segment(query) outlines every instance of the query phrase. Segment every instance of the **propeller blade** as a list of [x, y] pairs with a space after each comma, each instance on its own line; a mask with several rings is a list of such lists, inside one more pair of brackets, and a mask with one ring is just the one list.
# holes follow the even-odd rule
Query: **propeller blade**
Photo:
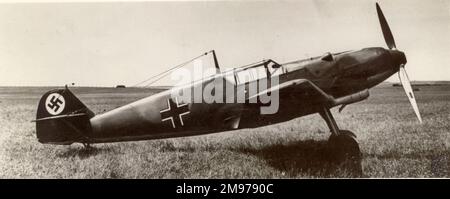
[[383, 34], [385, 41], [389, 49], [396, 49], [395, 41], [394, 40], [392, 33], [386, 20], [380, 7], [378, 3], [376, 3], [376, 7], [379, 20]]
[[411, 104], [418, 119], [420, 123], [422, 123], [422, 119], [416, 102], [412, 87], [411, 86], [408, 76], [404, 67], [404, 65], [401, 65], [398, 74], [399, 74], [399, 78], [406, 94]]

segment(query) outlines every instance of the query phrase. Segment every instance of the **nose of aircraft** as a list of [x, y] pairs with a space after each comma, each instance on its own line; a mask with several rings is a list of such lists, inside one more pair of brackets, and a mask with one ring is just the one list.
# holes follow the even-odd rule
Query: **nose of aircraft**
[[407, 62], [405, 54], [401, 51], [397, 50], [389, 50], [389, 52], [394, 63], [395, 63], [395, 67], [399, 67], [401, 65], [405, 65]]

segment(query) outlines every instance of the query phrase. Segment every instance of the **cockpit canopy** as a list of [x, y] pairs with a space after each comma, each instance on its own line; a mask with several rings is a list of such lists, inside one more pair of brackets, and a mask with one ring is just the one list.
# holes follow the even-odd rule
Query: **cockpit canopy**
[[237, 85], [238, 84], [242, 84], [260, 79], [271, 77], [271, 76], [283, 74], [285, 72], [281, 66], [281, 65], [274, 61], [270, 59], [268, 60], [264, 60], [260, 62], [258, 62], [254, 64], [248, 65], [238, 68], [233, 69], [233, 72], [235, 76]]

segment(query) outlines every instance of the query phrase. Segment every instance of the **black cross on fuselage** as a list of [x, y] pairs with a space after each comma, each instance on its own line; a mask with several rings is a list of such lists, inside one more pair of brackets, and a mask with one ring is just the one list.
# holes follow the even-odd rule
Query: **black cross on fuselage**
[[60, 103], [61, 104], [64, 102], [62, 101], [58, 98], [55, 96], [51, 96], [53, 97], [49, 100], [49, 104], [47, 104], [48, 107], [52, 109], [53, 109], [56, 113], [60, 107]]
[[170, 98], [167, 100], [168, 108], [160, 111], [162, 121], [169, 121], [169, 119], [171, 123], [173, 128], [175, 128], [178, 126], [184, 126], [183, 117], [185, 115], [190, 113], [188, 106], [188, 104], [181, 104], [179, 103], [177, 98], [175, 98], [176, 102], [176, 103]]

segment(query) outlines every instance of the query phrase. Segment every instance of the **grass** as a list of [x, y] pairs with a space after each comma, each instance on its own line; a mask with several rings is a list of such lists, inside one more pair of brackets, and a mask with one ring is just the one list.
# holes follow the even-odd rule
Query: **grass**
[[[317, 114], [295, 119], [285, 123], [254, 129], [250, 129], [200, 136], [146, 141], [100, 144], [89, 150], [84, 149], [80, 143], [67, 146], [45, 145], [38, 143], [35, 134], [35, 124], [30, 122], [35, 117], [38, 100], [50, 88], [16, 87], [0, 87], [0, 178], [307, 178], [352, 177], [352, 174], [343, 168], [332, 166], [326, 156], [326, 141], [329, 135], [325, 122]], [[353, 131], [357, 136], [363, 157], [361, 163], [362, 177], [377, 178], [409, 177], [416, 178], [441, 177], [450, 177], [450, 86], [423, 86], [416, 94], [424, 122], [420, 126], [401, 87], [383, 87], [373, 88], [368, 100], [347, 106], [341, 114], [332, 109], [340, 128]], [[94, 113], [100, 113], [149, 95], [154, 91], [142, 89], [74, 88], [72, 90]]]

